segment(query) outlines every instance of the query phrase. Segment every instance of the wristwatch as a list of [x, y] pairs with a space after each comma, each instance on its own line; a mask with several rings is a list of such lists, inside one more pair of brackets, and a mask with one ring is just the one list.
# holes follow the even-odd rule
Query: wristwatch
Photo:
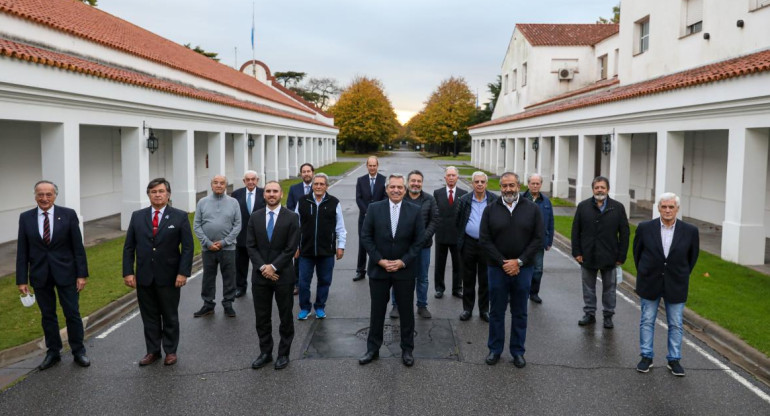
[[524, 263], [521, 259], [517, 259], [518, 265], [520, 267], [522, 267]]

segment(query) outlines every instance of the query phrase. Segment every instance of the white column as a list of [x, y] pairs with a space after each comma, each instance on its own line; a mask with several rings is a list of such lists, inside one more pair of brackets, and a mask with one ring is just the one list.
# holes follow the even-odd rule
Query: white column
[[535, 152], [533, 149], [533, 143], [536, 138], [534, 137], [526, 137], [525, 140], [525, 147], [527, 156], [525, 162], [525, 170], [523, 176], [521, 176], [521, 180], [524, 184], [527, 179], [528, 175], [537, 171], [536, 163], [539, 152]]
[[289, 153], [288, 136], [278, 136], [278, 179], [281, 180], [289, 178]]
[[537, 153], [538, 163], [537, 162], [538, 167], [537, 171], [542, 176], [543, 180], [541, 191], [551, 193], [551, 184], [553, 171], [552, 160], [553, 146], [552, 146], [554, 138], [550, 137], [540, 137], [538, 141], [539, 149]]
[[245, 172], [248, 168], [248, 156], [247, 136], [243, 133], [235, 133], [233, 136], [234, 169], [234, 178], [227, 178], [233, 185], [233, 191], [244, 186], [242, 179]]
[[80, 126], [74, 122], [65, 122], [63, 123], [41, 123], [41, 147], [42, 179], [54, 182], [58, 188], [57, 204], [70, 208], [76, 211], [82, 223], [82, 217], [80, 209], [81, 202], [80, 175]]
[[299, 139], [295, 136], [291, 136], [289, 139], [289, 163], [288, 169], [290, 177], [298, 174], [298, 145], [297, 140]]
[[191, 130], [172, 130], [172, 158], [174, 183], [171, 184], [172, 195], [172, 199], [174, 207], [188, 212], [194, 211], [196, 202], [195, 181], [194, 138], [194, 132]]
[[327, 150], [328, 152], [327, 139], [323, 137], [319, 139], [321, 144], [319, 147], [320, 155], [321, 153], [320, 161], [320, 165], [323, 166], [328, 164], [328, 157]]
[[582, 201], [592, 195], [591, 183], [594, 178], [595, 168], [595, 149], [596, 138], [592, 135], [584, 135], [582, 134], [578, 136], [578, 162], [576, 184], [576, 202]]
[[490, 142], [491, 146], [490, 147], [490, 165], [488, 171], [494, 173], [497, 171], [498, 160], [499, 146], [499, 139], [491, 139]]
[[[149, 205], [149, 200], [146, 194], [146, 188], [149, 181], [149, 151], [146, 146], [146, 138], [142, 133], [142, 128], [122, 128], [121, 141], [122, 194], [121, 217], [121, 230], [127, 230], [133, 211], [140, 209]], [[172, 192], [175, 190], [172, 185]]]
[[514, 157], [513, 172], [519, 175], [520, 179], [523, 180], [524, 167], [525, 161], [524, 157], [525, 145], [525, 138], [515, 138], [514, 140], [515, 146]]
[[305, 142], [305, 146], [307, 146], [307, 153], [308, 161], [316, 168], [318, 167], [317, 158], [316, 160], [315, 138], [311, 137], [307, 137]]
[[336, 162], [337, 160], [337, 144], [338, 138], [335, 136], [333, 139], [333, 148], [332, 150], [333, 162]]
[[760, 130], [756, 129], [732, 128], [729, 132], [726, 176], [727, 180], [725, 199], [725, 217], [722, 234], [721, 257], [726, 260], [746, 265], [764, 265], [765, 247], [765, 233], [764, 214], [765, 210], [768, 145], [769, 136], [767, 129]]
[[483, 161], [481, 166], [479, 167], [483, 170], [489, 170], [490, 164], [490, 154], [491, 144], [490, 140], [486, 139], [484, 139], [483, 143], [484, 147], [482, 148], [483, 150]]
[[505, 143], [506, 143], [504, 153], [504, 160], [503, 165], [504, 171], [513, 171], [514, 166], [515, 152], [515, 139], [508, 138], [504, 139]]
[[278, 137], [275, 135], [265, 135], [265, 164], [264, 162], [265, 170], [265, 179], [263, 183], [273, 180], [278, 180]]
[[554, 169], [553, 174], [554, 174], [552, 195], [561, 198], [569, 198], [569, 192], [568, 174], [569, 166], [569, 136], [556, 136], [554, 139]]
[[[657, 135], [655, 191], [658, 195], [654, 195], [656, 205], [657, 203], [657, 196], [665, 192], [672, 192], [682, 196], [682, 172], [684, 160], [684, 132], [658, 131]], [[652, 214], [652, 218], [660, 217], [657, 209], [653, 207]], [[683, 212], [680, 211], [678, 216], [681, 218]]]
[[497, 147], [497, 156], [496, 161], [497, 169], [493, 173], [500, 175], [505, 172], [505, 160], [506, 148], [507, 144], [505, 138], [501, 138], [496, 141], [498, 142]]
[[252, 138], [254, 141], [254, 147], [251, 149], [252, 153], [252, 158], [253, 166], [250, 168], [258, 173], [260, 180], [260, 185], [264, 185], [266, 181], [265, 176], [265, 140], [264, 135], [260, 134], [251, 134]]
[[629, 193], [630, 177], [631, 155], [631, 134], [617, 134], [611, 144], [609, 178], [611, 186], [609, 193], [610, 198], [614, 199], [623, 204], [625, 208], [627, 216], [630, 216], [630, 197]]
[[[216, 175], [225, 175], [225, 133], [221, 132], [210, 132], [208, 135], [208, 139], [207, 143], [209, 168], [208, 169], [208, 182]], [[212, 193], [210, 186], [208, 186], [207, 195]]]
[[476, 147], [476, 139], [472, 137], [471, 138], [471, 161], [470, 163], [471, 165], [475, 165], [476, 157], [475, 159]]

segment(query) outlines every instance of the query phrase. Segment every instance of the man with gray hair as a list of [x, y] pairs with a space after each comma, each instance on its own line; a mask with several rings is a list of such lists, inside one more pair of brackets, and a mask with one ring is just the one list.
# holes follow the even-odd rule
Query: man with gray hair
[[651, 368], [654, 354], [653, 345], [655, 323], [660, 299], [664, 298], [668, 330], [668, 341], [667, 368], [676, 376], [685, 376], [684, 371], [680, 363], [683, 331], [682, 321], [683, 311], [688, 294], [689, 278], [697, 261], [699, 253], [699, 235], [697, 227], [677, 219], [680, 205], [680, 198], [675, 193], [663, 193], [658, 200], [659, 218], [640, 223], [637, 229], [633, 244], [633, 254], [637, 271], [636, 290], [641, 303], [640, 342], [641, 358], [636, 370], [644, 374]]
[[247, 234], [247, 224], [252, 213], [260, 209], [265, 207], [263, 189], [257, 186], [259, 182], [259, 177], [257, 172], [252, 170], [248, 170], [244, 173], [243, 180], [245, 187], [237, 189], [231, 194], [232, 198], [236, 199], [240, 207], [241, 219], [241, 230], [238, 235], [236, 245], [235, 255], [236, 271], [236, 287], [235, 298], [243, 297], [247, 292], [248, 284], [248, 268], [250, 263], [248, 253], [246, 246]]
[[540, 287], [543, 274], [543, 265], [544, 251], [549, 251], [553, 243], [554, 229], [554, 224], [553, 209], [550, 201], [548, 197], [540, 191], [543, 181], [542, 176], [536, 172], [529, 175], [527, 183], [529, 189], [521, 195], [523, 198], [531, 200], [537, 204], [541, 212], [544, 223], [544, 233], [543, 248], [538, 251], [534, 259], [534, 269], [529, 297], [531, 301], [540, 304], [542, 300], [539, 295]]
[[227, 180], [224, 175], [215, 175], [211, 181], [212, 194], [198, 201], [194, 218], [193, 229], [195, 234], [199, 240], [202, 248], [203, 276], [201, 294], [204, 304], [201, 309], [194, 313], [194, 317], [200, 317], [213, 314], [215, 305], [217, 268], [221, 271], [223, 286], [223, 296], [222, 303], [225, 313], [229, 317], [235, 317], [236, 313], [232, 307], [236, 289], [235, 274], [235, 247], [238, 235], [241, 229], [241, 215], [239, 203], [233, 198], [226, 195]]
[[456, 167], [450, 166], [445, 169], [445, 186], [435, 190], [433, 195], [438, 207], [441, 220], [436, 228], [435, 237], [435, 255], [436, 261], [434, 273], [435, 298], [442, 298], [446, 288], [444, 282], [447, 253], [451, 254], [452, 268], [452, 283], [451, 290], [454, 297], [462, 298], [462, 280], [460, 276], [460, 256], [457, 248], [458, 234], [455, 224], [457, 212], [457, 200], [468, 192], [456, 186], [459, 178], [459, 173]]

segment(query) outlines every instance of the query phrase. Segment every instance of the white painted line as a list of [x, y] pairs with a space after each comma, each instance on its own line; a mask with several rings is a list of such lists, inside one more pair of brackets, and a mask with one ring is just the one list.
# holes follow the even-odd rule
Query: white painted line
[[[770, 404], [770, 396], [713, 356], [696, 344], [684, 337], [683, 338], [684, 343], [693, 349], [722, 370], [732, 378], [741, 384], [766, 402]], [[641, 310], [640, 305], [636, 302], [622, 293], [617, 291], [617, 295], [632, 305], [638, 310]], [[576, 260], [572, 257], [554, 246], [552, 248], [569, 259], [575, 264], [579, 266]], [[663, 329], [668, 330], [667, 324], [658, 318], [656, 321]]]
[[[366, 165], [363, 164], [361, 165], [360, 165], [352, 171], [345, 175], [328, 187], [328, 189], [330, 189], [337, 184], [347, 177], [352, 175], [355, 173], [360, 169]], [[319, 171], [320, 172], [321, 172], [320, 168]]]
[[[98, 339], [103, 339], [126, 323], [140, 314], [138, 310], [132, 313], [115, 324], [96, 337]], [[189, 278], [188, 277], [188, 281], [193, 279], [199, 276], [203, 271], [199, 271]]]

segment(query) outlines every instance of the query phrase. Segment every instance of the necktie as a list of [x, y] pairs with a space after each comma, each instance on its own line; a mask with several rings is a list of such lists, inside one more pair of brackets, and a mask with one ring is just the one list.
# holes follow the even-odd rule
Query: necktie
[[370, 178], [370, 192], [373, 196], [374, 190], [375, 178]]
[[269, 211], [269, 215], [270, 217], [267, 226], [267, 230], [268, 240], [271, 241], [272, 239], [273, 232], [274, 228], [274, 213], [273, 211]]
[[398, 205], [393, 205], [391, 213], [391, 221], [392, 235], [394, 239], [396, 234], [399, 213]]
[[50, 225], [47, 211], [42, 212], [44, 216], [43, 229], [43, 240], [47, 246], [50, 242]]
[[304, 188], [304, 192], [306, 196], [310, 191], [310, 187], [309, 185], [305, 185]]
[[154, 214], [153, 221], [153, 236], [154, 238], [157, 234], [159, 225], [159, 217], [160, 211], [158, 210], [156, 210]]
[[253, 212], [252, 211], [253, 206], [252, 205], [252, 192], [248, 192], [247, 195], [247, 208], [249, 213]]
[[453, 196], [453, 191], [451, 188], [449, 191], [449, 195], [448, 202], [449, 200], [449, 205], [452, 206], [454, 201]]

